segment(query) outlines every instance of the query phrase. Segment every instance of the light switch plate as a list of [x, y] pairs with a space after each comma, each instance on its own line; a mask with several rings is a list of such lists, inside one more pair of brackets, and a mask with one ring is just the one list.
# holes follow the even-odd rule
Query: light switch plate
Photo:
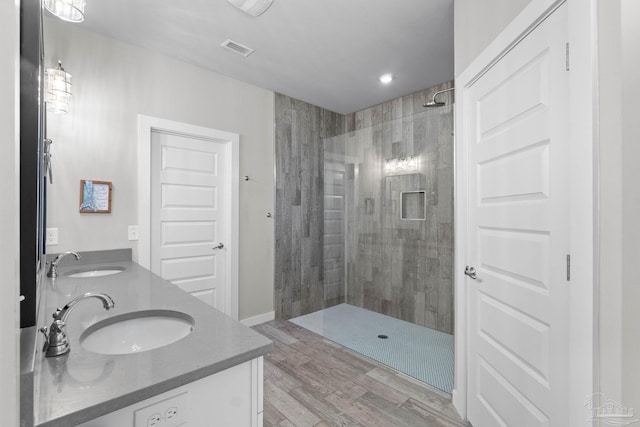
[[131, 225], [129, 226], [128, 227], [128, 240], [131, 241], [135, 241], [139, 240], [139, 236], [138, 227], [137, 225]]
[[58, 243], [58, 228], [47, 228], [46, 231], [46, 245], [49, 246], [57, 245]]

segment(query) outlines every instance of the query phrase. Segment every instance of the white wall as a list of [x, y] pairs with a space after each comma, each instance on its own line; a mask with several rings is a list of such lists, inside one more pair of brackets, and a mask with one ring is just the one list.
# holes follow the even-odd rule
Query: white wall
[[532, 0], [454, 0], [454, 34], [455, 56], [455, 77], [459, 75], [524, 8]]
[[598, 39], [599, 97], [600, 110], [599, 115], [599, 138], [600, 143], [598, 155], [600, 209], [598, 213], [599, 231], [599, 289], [598, 293], [600, 314], [598, 330], [599, 389], [609, 398], [622, 403], [621, 347], [622, 333], [620, 326], [622, 317], [621, 306], [622, 276], [622, 166], [621, 113], [621, 43], [620, 20], [620, 0], [609, 0], [598, 4], [598, 17], [599, 35]]
[[636, 415], [640, 414], [640, 338], [640, 279], [638, 275], [638, 265], [640, 258], [640, 168], [638, 164], [640, 160], [640, 107], [638, 103], [640, 96], [640, 21], [640, 3], [636, 0], [621, 0], [622, 65], [622, 168], [622, 192], [623, 196], [622, 213], [623, 236], [622, 241], [622, 344], [622, 398], [625, 405], [634, 408]]
[[19, 425], [19, 385], [18, 381], [19, 365], [18, 351], [19, 317], [18, 297], [19, 291], [19, 131], [18, 123], [19, 119], [18, 105], [19, 89], [19, 1], [0, 1], [0, 79], [0, 140], [2, 151], [0, 158], [0, 231], [0, 264], [2, 295], [0, 299], [0, 340], [2, 347], [0, 354], [0, 409], [3, 425]]
[[599, 155], [600, 231], [600, 264], [600, 318], [599, 327], [600, 391], [611, 398], [636, 411], [640, 410], [640, 318], [638, 307], [640, 300], [640, 291], [637, 267], [640, 256], [640, 193], [639, 189], [640, 173], [637, 163], [640, 158], [640, 129], [638, 100], [640, 96], [640, 86], [637, 79], [640, 72], [640, 30], [637, 24], [640, 20], [640, 3], [635, 0], [606, 0], [598, 3], [599, 47]]
[[[59, 228], [59, 245], [48, 247], [49, 252], [72, 250], [82, 251], [132, 247], [137, 258], [137, 242], [127, 241], [127, 226], [137, 224], [137, 116], [141, 114], [207, 127], [240, 134], [240, 176], [249, 175], [252, 181], [240, 181], [240, 240], [239, 315], [241, 319], [273, 311], [273, 221], [265, 216], [273, 210], [273, 93], [203, 69], [87, 31], [63, 21], [45, 18], [45, 63], [48, 68], [61, 60], [65, 69], [72, 74], [72, 102], [69, 115], [48, 114], [48, 136], [53, 139], [53, 167], [54, 183], [48, 195], [48, 227]], [[112, 214], [78, 214], [79, 184], [81, 179], [113, 181]]]

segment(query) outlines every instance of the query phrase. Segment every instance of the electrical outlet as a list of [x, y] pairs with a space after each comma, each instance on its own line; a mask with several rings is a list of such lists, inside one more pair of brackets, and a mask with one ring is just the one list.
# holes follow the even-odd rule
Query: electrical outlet
[[187, 396], [187, 392], [186, 392], [139, 409], [134, 412], [134, 427], [177, 427], [187, 424], [187, 409], [188, 403]]
[[139, 238], [138, 226], [136, 225], [132, 225], [128, 226], [128, 240], [131, 241], [137, 241]]
[[168, 422], [178, 418], [179, 414], [178, 413], [178, 408], [174, 406], [166, 410], [165, 415], [165, 420]]
[[57, 245], [58, 243], [58, 228], [46, 228], [46, 245], [49, 246]]
[[154, 413], [148, 418], [147, 423], [147, 427], [160, 427], [162, 423], [162, 417], [160, 413]]

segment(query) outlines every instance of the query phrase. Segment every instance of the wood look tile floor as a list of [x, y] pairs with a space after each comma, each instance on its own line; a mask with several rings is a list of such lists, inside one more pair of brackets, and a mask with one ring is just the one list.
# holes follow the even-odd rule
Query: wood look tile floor
[[465, 427], [469, 425], [460, 419], [452, 405], [450, 395], [412, 380], [376, 362], [357, 354], [318, 335], [285, 320], [275, 320], [253, 328], [274, 341], [275, 350], [264, 358], [264, 427], [326, 427], [330, 426], [399, 427], [407, 426], [442, 427]]

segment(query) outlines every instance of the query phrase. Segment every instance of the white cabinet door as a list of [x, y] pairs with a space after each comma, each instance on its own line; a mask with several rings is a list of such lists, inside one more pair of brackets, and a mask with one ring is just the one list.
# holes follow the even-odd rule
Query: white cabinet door
[[[204, 427], [257, 427], [262, 425], [263, 418], [262, 409], [263, 358], [260, 357], [153, 397], [79, 425], [78, 427], [134, 427], [135, 412], [162, 402], [170, 402], [163, 407], [160, 403], [160, 408], [171, 407], [172, 397], [181, 396], [187, 404], [186, 422], [183, 426]], [[156, 411], [163, 420], [159, 427], [170, 424], [170, 421], [164, 420], [163, 410]]]
[[567, 34], [567, 8], [566, 4], [552, 14], [494, 65], [471, 86], [463, 106], [468, 125], [465, 130], [468, 174], [467, 263], [477, 269], [477, 279], [466, 278], [468, 293], [468, 418], [475, 427], [518, 426], [568, 426], [569, 355], [568, 346], [569, 306], [566, 264], [569, 247], [568, 196], [568, 75], [565, 62]]

